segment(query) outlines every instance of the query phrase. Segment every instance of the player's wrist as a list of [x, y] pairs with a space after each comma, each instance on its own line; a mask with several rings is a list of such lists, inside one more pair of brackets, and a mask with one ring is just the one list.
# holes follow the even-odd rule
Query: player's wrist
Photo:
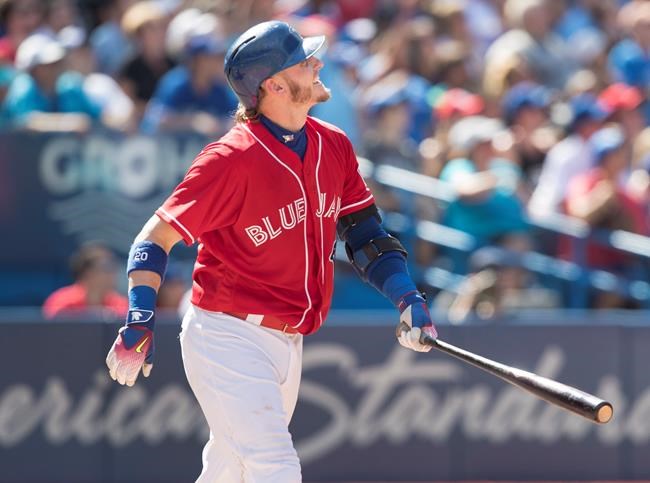
[[408, 306], [416, 304], [422, 304], [426, 306], [426, 300], [425, 296], [421, 292], [416, 289], [408, 292], [403, 295], [399, 300], [397, 305], [400, 312], [404, 312], [404, 311]]
[[408, 273], [402, 271], [393, 274], [387, 278], [382, 287], [382, 291], [391, 301], [398, 310], [402, 312], [410, 305], [417, 302], [424, 303], [424, 299], [418, 290]]
[[129, 309], [126, 320], [126, 326], [130, 326], [135, 324], [146, 327], [151, 330], [154, 330], [155, 320], [155, 306], [157, 294], [155, 288], [145, 285], [140, 285], [131, 288], [128, 293]]

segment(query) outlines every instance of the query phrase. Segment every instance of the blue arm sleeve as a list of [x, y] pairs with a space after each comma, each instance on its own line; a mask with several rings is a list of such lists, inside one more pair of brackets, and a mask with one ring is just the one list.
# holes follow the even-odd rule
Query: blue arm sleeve
[[[405, 296], [413, 292], [418, 293], [417, 289], [408, 272], [406, 261], [405, 257], [399, 252], [391, 251], [379, 257], [370, 264], [367, 270], [368, 282], [389, 299], [394, 305], [402, 310], [400, 303]], [[373, 239], [387, 237], [387, 233], [375, 217], [370, 217], [351, 227], [345, 234], [344, 241], [350, 245], [355, 252]]]

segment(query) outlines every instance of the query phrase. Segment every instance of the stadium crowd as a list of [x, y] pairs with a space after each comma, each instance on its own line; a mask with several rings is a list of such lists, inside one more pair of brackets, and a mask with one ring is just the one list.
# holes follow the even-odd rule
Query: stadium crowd
[[[344, 129], [359, 153], [376, 163], [407, 169], [448, 182], [458, 197], [443, 209], [425, 202], [419, 215], [473, 235], [481, 246], [496, 246], [523, 253], [536, 243], [530, 235], [529, 217], [561, 213], [580, 219], [592, 227], [648, 235], [650, 226], [650, 106], [647, 101], [650, 84], [650, 2], [642, 0], [164, 0], [0, 0], [0, 122], [4, 129], [83, 132], [96, 128], [150, 134], [188, 129], [215, 138], [231, 125], [236, 102], [223, 77], [223, 57], [230, 42], [250, 25], [273, 18], [288, 21], [303, 35], [326, 34], [328, 41], [321, 78], [332, 91], [332, 100], [313, 109], [313, 114]], [[638, 261], [604, 246], [588, 245], [588, 266], [626, 276]], [[399, 194], [376, 185], [377, 200], [384, 210], [399, 209]], [[594, 307], [626, 307], [630, 303], [619, 296], [601, 294], [592, 301]], [[569, 247], [561, 238], [553, 255], [569, 258]], [[508, 257], [493, 252], [488, 265], [506, 266]]]

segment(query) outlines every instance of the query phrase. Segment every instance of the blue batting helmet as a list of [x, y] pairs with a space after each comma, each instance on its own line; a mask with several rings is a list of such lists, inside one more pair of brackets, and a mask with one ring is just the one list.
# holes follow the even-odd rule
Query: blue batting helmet
[[261, 23], [251, 28], [238, 37], [228, 50], [225, 58], [224, 69], [229, 85], [246, 108], [256, 107], [258, 100], [258, 91], [262, 82], [269, 77], [287, 68], [297, 64], [307, 59], [316, 53], [322, 46], [325, 40], [324, 36], [302, 38], [299, 33], [285, 22], [275, 21]]

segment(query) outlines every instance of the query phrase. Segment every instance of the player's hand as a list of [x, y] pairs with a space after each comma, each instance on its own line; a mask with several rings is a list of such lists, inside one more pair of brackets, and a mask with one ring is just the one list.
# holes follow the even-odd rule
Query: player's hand
[[127, 317], [126, 325], [120, 329], [116, 338], [106, 358], [106, 362], [112, 379], [123, 385], [134, 386], [141, 369], [144, 377], [148, 377], [153, 367], [154, 341], [153, 325], [154, 319], [153, 311], [131, 309]]
[[401, 345], [409, 349], [419, 352], [426, 352], [430, 351], [432, 347], [422, 342], [422, 336], [425, 334], [435, 339], [438, 336], [424, 298], [419, 292], [412, 292], [405, 295], [399, 303], [399, 307], [401, 312], [399, 324], [396, 331], [396, 335], [398, 340]]

